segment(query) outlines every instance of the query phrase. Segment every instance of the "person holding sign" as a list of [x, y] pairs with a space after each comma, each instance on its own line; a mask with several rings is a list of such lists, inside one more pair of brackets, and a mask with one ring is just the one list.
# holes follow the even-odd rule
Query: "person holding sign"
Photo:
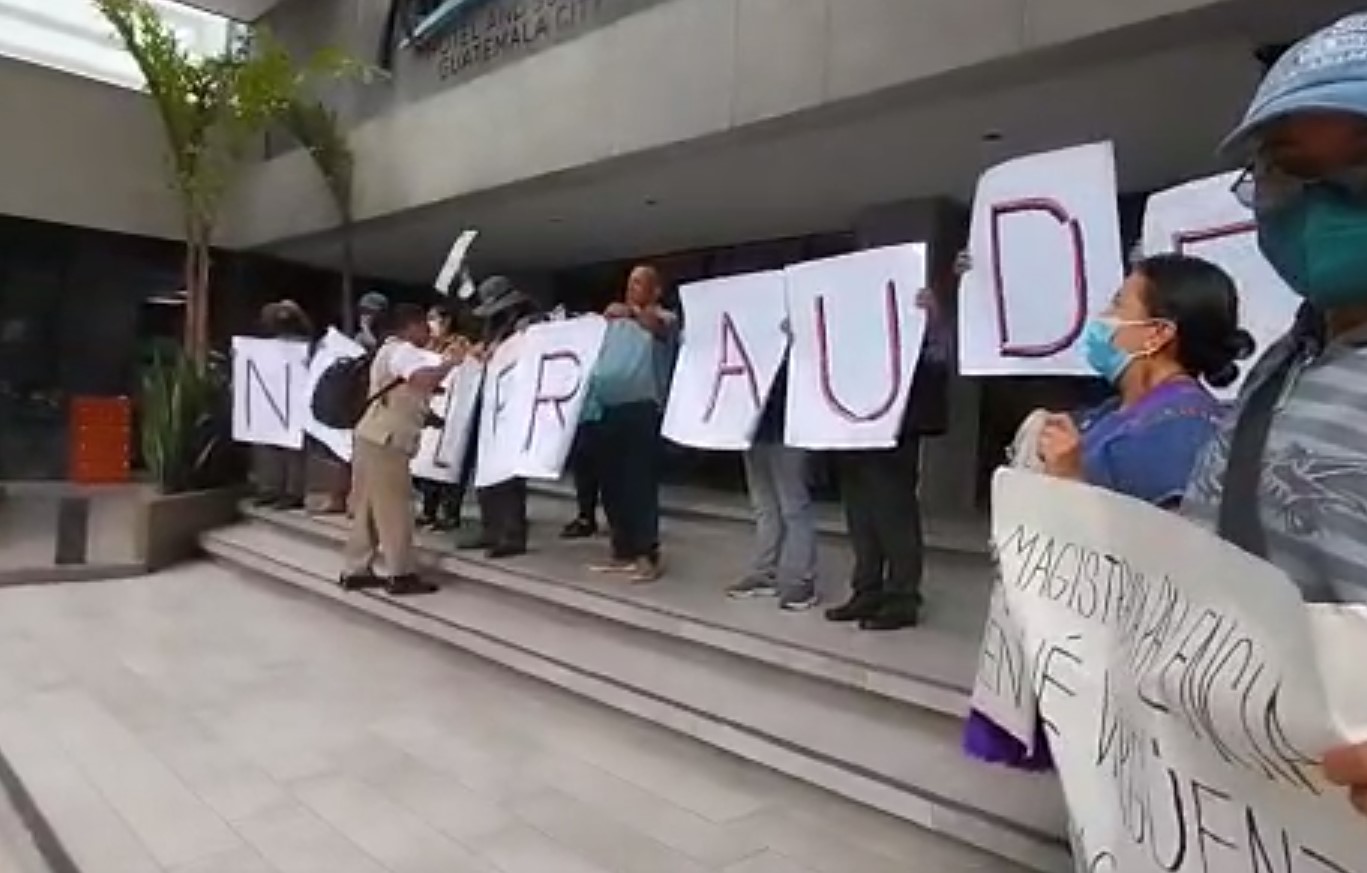
[[[1197, 460], [1215, 433], [1223, 408], [1201, 381], [1217, 387], [1233, 383], [1239, 376], [1237, 361], [1252, 352], [1252, 338], [1239, 327], [1238, 293], [1231, 279], [1220, 268], [1199, 259], [1178, 255], [1161, 255], [1139, 261], [1105, 313], [1089, 322], [1083, 332], [1083, 348], [1089, 364], [1118, 391], [1115, 399], [1076, 415], [1038, 413], [1027, 421], [1017, 442], [1016, 466], [1086, 483], [1166, 508], [1177, 508]], [[974, 758], [1029, 770], [1047, 769], [1052, 763], [1044, 731], [1037, 730], [1032, 752], [981, 712], [973, 710], [965, 727], [964, 748]]]
[[655, 582], [662, 573], [659, 538], [659, 435], [662, 404], [667, 395], [678, 336], [678, 317], [661, 304], [662, 282], [657, 269], [640, 265], [631, 271], [624, 301], [612, 304], [604, 313], [609, 323], [599, 358], [590, 379], [589, 402], [600, 423], [598, 434], [601, 456], [607, 459], [601, 468], [603, 506], [611, 532], [611, 560], [594, 568], [600, 572], [624, 574], [637, 583]]
[[1056, 414], [1045, 416], [1035, 448], [1045, 473], [1074, 479], [1172, 509], [1179, 504], [1197, 460], [1213, 435], [1223, 409], [1201, 381], [1218, 388], [1238, 379], [1238, 360], [1252, 354], [1252, 336], [1239, 328], [1238, 293], [1231, 279], [1220, 268], [1199, 259], [1178, 255], [1161, 255], [1139, 261], [1105, 313], [1087, 323], [1081, 340], [1088, 363], [1117, 390], [1117, 397], [1080, 415]]
[[[419, 479], [415, 484], [422, 497], [422, 512], [417, 522], [418, 526], [438, 532], [448, 531], [459, 527], [461, 507], [466, 490], [470, 470], [467, 464], [462, 471], [462, 481], [456, 485]], [[432, 337], [427, 348], [445, 358], [454, 357], [458, 362], [463, 361], [469, 350], [469, 342], [454, 330], [454, 317], [446, 305], [436, 305], [429, 310], [429, 329]]]
[[[1237, 414], [1230, 418], [1192, 479], [1183, 512], [1239, 547], [1280, 567], [1301, 589], [1307, 601], [1367, 603], [1367, 463], [1367, 421], [1361, 414], [1367, 358], [1367, 12], [1349, 16], [1296, 44], [1277, 61], [1255, 95], [1243, 121], [1225, 143], [1225, 151], [1249, 160], [1234, 192], [1255, 212], [1260, 249], [1286, 284], [1306, 302], [1287, 336], [1270, 349], [1245, 386]], [[1367, 746], [1331, 753], [1326, 764], [1331, 778], [1355, 788], [1353, 798], [1360, 809], [1367, 805]]]
[[[353, 522], [345, 553], [346, 568], [340, 584], [347, 592], [383, 586], [392, 597], [432, 593], [438, 588], [416, 576], [412, 553], [415, 523], [410, 466], [429, 414], [431, 396], [457, 364], [455, 357], [442, 358], [425, 350], [431, 336], [426, 313], [421, 307], [405, 304], [394, 308], [389, 332], [371, 367], [369, 405], [355, 431], [353, 454]], [[388, 572], [387, 578], [378, 577], [373, 567], [378, 551], [383, 553]]]
[[[464, 551], [484, 550], [487, 557], [498, 560], [526, 554], [528, 534], [526, 479], [512, 478], [477, 490], [480, 513], [480, 528], [457, 545]], [[482, 340], [471, 352], [481, 361], [492, 362], [499, 347], [546, 317], [536, 302], [504, 276], [492, 276], [483, 281], [477, 289], [479, 303], [473, 314], [484, 321]], [[483, 415], [483, 405], [492, 403], [490, 383], [487, 378], [475, 419]], [[473, 458], [478, 456], [478, 446], [473, 444], [469, 450]]]
[[1367, 602], [1367, 439], [1367, 418], [1362, 415], [1367, 354], [1367, 15], [1359, 12], [1315, 34], [1290, 49], [1270, 70], [1241, 124], [1225, 144], [1225, 152], [1247, 158], [1248, 166], [1234, 190], [1255, 214], [1260, 249], [1286, 284], [1306, 302], [1289, 334], [1270, 349], [1248, 381], [1238, 407], [1195, 474], [1183, 508], [1187, 515], [1240, 547], [1281, 567], [1313, 602]]
[[[257, 486], [256, 506], [285, 511], [304, 509], [307, 487], [307, 455], [304, 449], [292, 449], [258, 444], [254, 449]], [[284, 300], [266, 305], [261, 312], [261, 326], [266, 337], [311, 344], [314, 338], [313, 324], [298, 304], [291, 300]]]

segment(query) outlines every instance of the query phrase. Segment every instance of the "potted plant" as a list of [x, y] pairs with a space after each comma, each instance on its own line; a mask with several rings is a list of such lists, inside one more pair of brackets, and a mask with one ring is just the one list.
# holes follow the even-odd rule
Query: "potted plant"
[[241, 480], [237, 448], [231, 440], [231, 411], [230, 374], [224, 361], [212, 358], [203, 366], [179, 350], [156, 354], [142, 376], [142, 391], [139, 406], [138, 436], [142, 458], [152, 485], [141, 505], [137, 533], [140, 556], [149, 569], [157, 569], [195, 554], [199, 534], [234, 519], [239, 490], [231, 485]]

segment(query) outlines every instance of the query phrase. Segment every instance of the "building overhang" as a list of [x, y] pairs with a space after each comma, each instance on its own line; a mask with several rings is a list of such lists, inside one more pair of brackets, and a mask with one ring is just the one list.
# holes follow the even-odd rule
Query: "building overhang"
[[249, 23], [256, 21], [280, 3], [282, 0], [180, 0], [186, 5], [195, 7], [224, 16], [237, 21]]

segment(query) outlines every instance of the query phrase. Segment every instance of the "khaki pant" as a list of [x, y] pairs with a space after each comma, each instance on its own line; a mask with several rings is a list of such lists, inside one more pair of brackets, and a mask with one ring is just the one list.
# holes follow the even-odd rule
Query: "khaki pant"
[[414, 571], [412, 554], [415, 526], [409, 455], [401, 451], [358, 438], [354, 442], [352, 496], [352, 526], [345, 552], [347, 574], [362, 574], [372, 571], [378, 549], [383, 555], [388, 575], [395, 577], [410, 574]]

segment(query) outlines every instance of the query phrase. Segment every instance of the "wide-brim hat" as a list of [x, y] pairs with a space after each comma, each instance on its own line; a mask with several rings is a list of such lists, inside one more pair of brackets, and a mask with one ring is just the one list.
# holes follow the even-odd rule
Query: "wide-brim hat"
[[386, 312], [389, 308], [389, 300], [384, 294], [377, 292], [368, 292], [359, 299], [358, 306], [359, 312], [378, 313]]
[[487, 319], [518, 305], [528, 302], [529, 298], [505, 276], [494, 276], [483, 281], [479, 286], [476, 293], [479, 302], [473, 311], [476, 318]]
[[1255, 95], [1242, 121], [1223, 143], [1220, 149], [1226, 153], [1241, 154], [1249, 151], [1255, 136], [1271, 124], [1293, 115], [1315, 112], [1335, 112], [1367, 117], [1367, 13], [1355, 13], [1311, 35], [1287, 51], [1270, 70]]

